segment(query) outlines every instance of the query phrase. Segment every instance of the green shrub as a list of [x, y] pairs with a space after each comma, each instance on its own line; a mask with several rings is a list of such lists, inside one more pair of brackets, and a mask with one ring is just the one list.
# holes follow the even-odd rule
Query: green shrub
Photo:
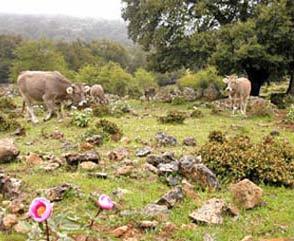
[[215, 67], [211, 66], [205, 69], [198, 71], [200, 72], [194, 73], [186, 72], [186, 74], [178, 81], [178, 85], [183, 88], [184, 87], [190, 87], [194, 89], [195, 90], [202, 89], [206, 89], [212, 84], [216, 87], [217, 91], [223, 88], [224, 84], [223, 84], [221, 76], [219, 76], [217, 71]]
[[166, 116], [162, 116], [158, 118], [159, 122], [163, 124], [169, 123], [172, 124], [183, 124], [184, 120], [186, 119], [187, 115], [185, 112], [177, 111], [169, 111]]
[[110, 105], [111, 113], [116, 116], [122, 116], [123, 114], [130, 113], [132, 110], [131, 106], [125, 101], [120, 100], [115, 102]]
[[136, 83], [139, 87], [140, 91], [143, 93], [144, 90], [148, 88], [155, 87], [155, 88], [158, 86], [154, 75], [153, 73], [149, 72], [142, 68], [138, 68], [134, 74], [134, 78]]
[[3, 132], [7, 131], [11, 131], [16, 130], [16, 129], [21, 127], [21, 126], [18, 122], [13, 119], [10, 119], [3, 114], [0, 114], [0, 131], [4, 131]]
[[294, 123], [294, 105], [293, 103], [290, 107], [288, 112], [286, 116], [286, 121], [292, 123]]
[[182, 105], [186, 103], [187, 102], [183, 96], [178, 96], [172, 99], [172, 104], [175, 105]]
[[72, 118], [72, 122], [75, 126], [82, 127], [87, 127], [91, 119], [91, 112], [85, 111], [85, 110], [83, 111], [75, 111], [73, 114]]
[[294, 103], [294, 97], [290, 95], [288, 95], [284, 93], [272, 93], [270, 96], [270, 101], [274, 104], [279, 108], [282, 109], [286, 109], [284, 108], [290, 107], [291, 103]]
[[274, 114], [274, 107], [269, 101], [261, 99], [255, 99], [257, 100], [252, 100], [247, 109], [248, 115], [252, 116], [265, 117], [272, 117]]
[[260, 183], [262, 182], [267, 184], [293, 186], [294, 184], [294, 148], [290, 144], [280, 141], [269, 136], [264, 138], [260, 143], [255, 144], [251, 143], [250, 138], [246, 136], [238, 136], [222, 141], [210, 141], [201, 147], [199, 153], [202, 155], [203, 161], [210, 168], [222, 179], [228, 181], [235, 181], [247, 178], [255, 182]]
[[193, 118], [200, 118], [204, 117], [204, 115], [202, 111], [196, 108], [196, 109], [193, 110], [190, 116]]
[[6, 97], [1, 97], [0, 100], [0, 110], [4, 112], [10, 111], [16, 109], [16, 107], [17, 107], [12, 98]]
[[225, 134], [221, 131], [214, 131], [210, 132], [208, 137], [209, 141], [210, 142], [214, 143], [215, 142], [220, 143], [224, 143], [226, 139]]
[[96, 127], [99, 131], [99, 135], [100, 133], [103, 137], [108, 136], [109, 136], [114, 140], [120, 140], [123, 134], [122, 130], [118, 127], [118, 125], [112, 122], [105, 119], [102, 119], [96, 123]]
[[96, 105], [92, 107], [93, 116], [97, 117], [101, 117], [106, 116], [111, 114], [110, 108], [108, 106], [104, 105]]

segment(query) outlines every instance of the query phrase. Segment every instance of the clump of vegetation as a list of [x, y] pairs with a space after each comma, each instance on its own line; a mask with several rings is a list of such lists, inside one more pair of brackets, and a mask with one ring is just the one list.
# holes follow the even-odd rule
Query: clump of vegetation
[[286, 122], [294, 123], [294, 104], [292, 104], [291, 107], [290, 107], [288, 112], [286, 116]]
[[208, 137], [209, 141], [209, 142], [213, 143], [215, 142], [220, 143], [224, 143], [226, 140], [225, 134], [221, 131], [214, 131], [210, 132]]
[[272, 103], [271, 105], [270, 101], [264, 101], [266, 100], [258, 101], [259, 100], [255, 101], [254, 102], [253, 104], [248, 106], [248, 114], [251, 116], [268, 117], [272, 117], [274, 113], [274, 109]]
[[213, 132], [216, 139], [222, 139], [222, 141], [211, 141], [211, 136], [209, 142], [201, 147], [200, 152], [202, 156], [204, 163], [208, 165], [221, 179], [228, 181], [235, 181], [247, 178], [258, 183], [263, 182], [267, 184], [278, 185], [283, 185], [290, 186], [294, 185], [294, 148], [288, 143], [282, 142], [270, 136], [266, 137], [259, 143], [253, 144], [248, 136], [237, 136], [227, 140], [222, 136], [221, 138], [219, 132]]
[[284, 93], [272, 93], [270, 97], [270, 101], [279, 108], [282, 109], [284, 109], [290, 106], [294, 101], [294, 97], [290, 95], [288, 95]]
[[76, 111], [73, 113], [72, 120], [72, 124], [74, 124], [74, 125], [79, 127], [83, 127], [83, 128], [88, 126], [91, 119], [91, 117], [92, 113], [89, 111], [85, 110], [83, 111]]
[[199, 109], [195, 108], [192, 112], [190, 116], [193, 118], [200, 118], [204, 117], [204, 116], [203, 112]]
[[11, 131], [16, 130], [16, 129], [21, 127], [21, 126], [18, 122], [13, 119], [10, 119], [5, 116], [6, 115], [0, 114], [0, 131]]
[[92, 107], [92, 110], [93, 116], [97, 117], [101, 117], [106, 116], [111, 114], [111, 112], [108, 106], [106, 105], [96, 105]]
[[17, 107], [12, 98], [6, 97], [1, 97], [0, 100], [0, 110], [4, 112], [5, 112], [16, 109], [16, 107]]
[[169, 111], [166, 116], [162, 116], [158, 118], [159, 122], [163, 124], [169, 123], [172, 124], [183, 124], [183, 123], [187, 116], [185, 112], [177, 111]]
[[130, 113], [132, 110], [131, 106], [126, 102], [124, 101], [118, 100], [120, 101], [117, 101], [112, 104], [111, 105], [111, 113], [116, 116], [122, 116], [123, 114]]
[[105, 119], [102, 119], [96, 123], [96, 127], [99, 131], [99, 132], [103, 137], [108, 136], [110, 136], [112, 140], [116, 141], [120, 140], [123, 134], [122, 130], [118, 127], [118, 125], [112, 122]]

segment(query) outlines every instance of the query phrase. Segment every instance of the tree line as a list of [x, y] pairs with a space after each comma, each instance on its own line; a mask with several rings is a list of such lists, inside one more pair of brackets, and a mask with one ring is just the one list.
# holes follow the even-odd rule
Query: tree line
[[235, 1], [213, 0], [171, 0], [167, 1], [163, 0], [122, 0], [124, 5], [122, 17], [128, 22], [128, 33], [133, 41], [143, 46], [145, 50], [149, 50], [148, 59], [152, 69], [163, 72], [183, 68], [198, 71], [211, 65], [216, 67], [221, 75], [236, 73], [240, 75], [246, 75], [252, 83], [252, 95], [258, 96], [263, 83], [274, 81], [279, 81], [286, 77], [289, 81], [288, 93], [294, 95], [294, 0], [251, 0]]

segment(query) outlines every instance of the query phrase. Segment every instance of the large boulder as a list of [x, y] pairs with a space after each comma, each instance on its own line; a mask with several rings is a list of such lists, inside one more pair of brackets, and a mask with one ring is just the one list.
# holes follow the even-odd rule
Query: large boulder
[[230, 191], [232, 192], [234, 200], [235, 200], [238, 205], [246, 209], [250, 209], [253, 208], [258, 205], [261, 204], [262, 200], [263, 190], [248, 179], [244, 179], [236, 184], [231, 185], [230, 187]]
[[68, 165], [71, 165], [76, 166], [83, 162], [93, 162], [97, 164], [100, 162], [101, 158], [99, 154], [95, 151], [87, 151], [89, 152], [79, 153], [69, 153], [64, 155], [65, 158]]
[[13, 139], [8, 138], [6, 139], [1, 139], [0, 142], [0, 163], [7, 163], [13, 161], [19, 155], [19, 151], [15, 145]]
[[156, 203], [156, 204], [160, 205], [164, 205], [168, 207], [169, 209], [175, 206], [176, 203], [183, 200], [184, 196], [184, 195], [183, 191], [181, 187], [176, 187], [167, 193], [162, 196]]
[[212, 84], [207, 87], [209, 88], [204, 89], [203, 93], [203, 97], [207, 100], [209, 101], [213, 101], [219, 98], [220, 97], [220, 93], [216, 87]]
[[176, 138], [167, 134], [163, 132], [158, 132], [155, 137], [156, 140], [159, 146], [176, 146], [178, 143]]
[[183, 98], [187, 101], [192, 101], [196, 100], [197, 97], [196, 94], [195, 90], [193, 88], [185, 87], [184, 87], [182, 92]]

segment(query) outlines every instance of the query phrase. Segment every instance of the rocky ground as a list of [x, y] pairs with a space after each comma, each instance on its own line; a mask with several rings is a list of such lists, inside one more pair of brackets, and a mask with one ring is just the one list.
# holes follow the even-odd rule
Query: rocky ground
[[[143, 240], [265, 240], [279, 241], [294, 240], [294, 191], [290, 188], [269, 186], [262, 184], [257, 185], [247, 179], [233, 183], [227, 183], [214, 174], [202, 161], [201, 156], [197, 156], [197, 148], [207, 142], [208, 134], [213, 130], [221, 130], [229, 136], [240, 134], [246, 134], [256, 142], [269, 133], [294, 144], [294, 134], [292, 130], [280, 125], [276, 117], [232, 117], [230, 112], [222, 110], [215, 112], [208, 108], [206, 104], [192, 103], [177, 105], [151, 102], [127, 101], [132, 110], [121, 116], [108, 116], [104, 118], [117, 124], [122, 131], [120, 136], [103, 141], [99, 135], [85, 138], [85, 133], [91, 129], [100, 118], [91, 117], [88, 127], [82, 128], [72, 125], [70, 115], [61, 124], [54, 118], [50, 121], [34, 125], [27, 123], [22, 115], [18, 114], [15, 118], [21, 125], [16, 131], [0, 132], [0, 188], [1, 198], [0, 221], [0, 240], [42, 240], [42, 229], [27, 217], [28, 206], [33, 198], [43, 196], [54, 203], [54, 212], [49, 223], [53, 240], [124, 240], [128, 241]], [[183, 124], [161, 124], [157, 118], [170, 110], [179, 110], [189, 113], [196, 109], [201, 110], [203, 116], [199, 118], [188, 117]], [[117, 205], [113, 211], [103, 212], [96, 218], [93, 226], [89, 228], [88, 224], [96, 212], [95, 200], [102, 193], [109, 195]]]

